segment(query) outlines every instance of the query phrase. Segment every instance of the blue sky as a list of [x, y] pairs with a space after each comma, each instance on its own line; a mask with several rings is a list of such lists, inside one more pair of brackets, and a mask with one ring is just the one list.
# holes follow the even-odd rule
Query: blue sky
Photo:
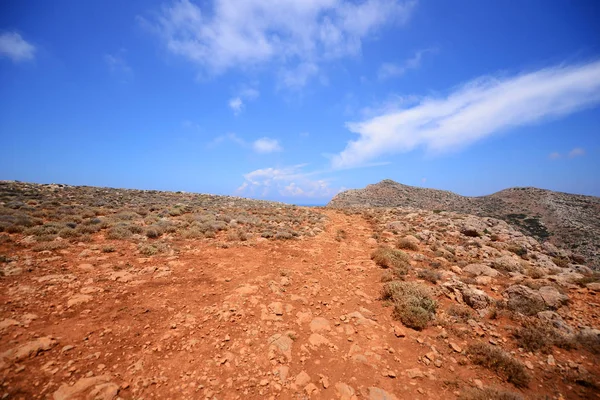
[[307, 204], [325, 203], [341, 189], [361, 187], [388, 178], [411, 185], [451, 190], [464, 195], [485, 195], [511, 186], [530, 186], [600, 196], [600, 4], [596, 1], [488, 1], [296, 0], [124, 1], [100, 0], [6, 1], [0, 7], [0, 178], [23, 181], [228, 194]]

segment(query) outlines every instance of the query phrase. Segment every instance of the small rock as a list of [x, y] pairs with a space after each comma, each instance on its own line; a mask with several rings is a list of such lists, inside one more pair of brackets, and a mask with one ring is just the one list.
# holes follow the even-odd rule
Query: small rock
[[269, 311], [278, 316], [279, 316], [283, 315], [284, 311], [283, 306], [281, 302], [274, 302], [268, 305], [268, 307]]
[[462, 352], [462, 348], [460, 346], [453, 342], [450, 342], [449, 344], [452, 349], [453, 350], [458, 353], [460, 353]]
[[296, 377], [294, 382], [297, 387], [303, 387], [307, 385], [311, 380], [310, 376], [304, 371], [301, 371]]
[[312, 332], [316, 332], [329, 331], [331, 330], [330, 324], [328, 320], [322, 317], [315, 317], [310, 323], [310, 328]]

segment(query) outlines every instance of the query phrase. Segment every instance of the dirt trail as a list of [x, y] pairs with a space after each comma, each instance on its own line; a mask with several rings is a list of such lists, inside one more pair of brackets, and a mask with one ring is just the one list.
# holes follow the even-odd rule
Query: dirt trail
[[17, 321], [4, 329], [0, 353], [42, 337], [53, 337], [58, 343], [35, 349], [37, 356], [13, 360], [3, 365], [3, 391], [11, 398], [43, 398], [66, 399], [92, 391], [100, 398], [110, 399], [118, 392], [120, 398], [214, 398], [221, 399], [310, 398], [375, 399], [412, 398], [456, 398], [456, 389], [475, 378], [474, 370], [458, 367], [456, 350], [452, 349], [447, 339], [440, 338], [441, 328], [432, 327], [421, 333], [403, 328], [391, 318], [391, 310], [377, 299], [381, 289], [381, 271], [370, 259], [372, 229], [362, 216], [346, 215], [336, 210], [322, 210], [330, 218], [325, 231], [316, 237], [299, 240], [239, 242], [223, 249], [208, 241], [181, 241], [173, 244], [181, 250], [177, 256], [131, 257], [135, 246], [123, 241], [115, 253], [105, 254], [84, 247], [40, 260], [31, 272], [1, 280], [2, 319]]

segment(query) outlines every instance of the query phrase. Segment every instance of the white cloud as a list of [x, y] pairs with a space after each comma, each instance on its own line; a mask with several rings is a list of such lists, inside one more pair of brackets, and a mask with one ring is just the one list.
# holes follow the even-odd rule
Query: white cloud
[[8, 57], [14, 62], [30, 61], [35, 58], [36, 47], [24, 40], [21, 35], [15, 32], [7, 32], [0, 35], [0, 56]]
[[572, 158], [585, 155], [585, 150], [582, 148], [574, 148], [568, 153], [568, 157], [571, 158]]
[[235, 97], [229, 100], [229, 107], [233, 110], [235, 115], [238, 115], [241, 111], [243, 106], [243, 102], [240, 97]]
[[237, 96], [230, 99], [228, 105], [233, 111], [236, 116], [244, 109], [245, 105], [244, 100], [254, 100], [260, 95], [259, 91], [253, 88], [247, 88], [240, 91]]
[[178, 0], [163, 8], [156, 19], [152, 21], [141, 19], [143, 23], [153, 28], [160, 36], [169, 52], [181, 56], [198, 65], [201, 70], [213, 75], [220, 74], [230, 69], [247, 69], [274, 62], [281, 71], [282, 84], [294, 87], [303, 85], [320, 70], [319, 65], [332, 60], [359, 54], [364, 40], [372, 37], [383, 26], [394, 23], [402, 24], [408, 20], [417, 1], [377, 0], [367, 0], [360, 2], [345, 0], [296, 0], [276, 1], [254, 0], [214, 0], [200, 5], [187, 0]]
[[386, 109], [376, 116], [360, 122], [347, 123], [348, 130], [359, 135], [358, 139], [349, 142], [344, 150], [332, 158], [332, 166], [339, 169], [357, 167], [382, 156], [411, 151], [418, 146], [425, 146], [429, 151], [442, 152], [457, 149], [501, 131], [518, 126], [540, 122], [546, 119], [570, 114], [600, 103], [600, 60], [572, 66], [561, 65], [515, 76], [502, 78], [482, 77], [464, 84], [445, 97], [435, 98], [424, 98], [416, 105], [408, 108]]
[[255, 152], [260, 153], [267, 153], [278, 152], [283, 150], [278, 140], [265, 137], [255, 140], [252, 146]]
[[345, 188], [337, 189], [330, 187], [330, 183], [324, 179], [314, 179], [313, 176], [318, 172], [306, 173], [302, 171], [306, 164], [301, 164], [293, 166], [280, 168], [268, 168], [256, 170], [244, 175], [245, 180], [237, 190], [238, 194], [249, 196], [259, 196], [264, 197], [276, 194], [287, 197], [330, 198]]
[[435, 52], [437, 49], [424, 49], [416, 52], [414, 56], [400, 64], [388, 63], [383, 63], [380, 68], [378, 72], [378, 79], [383, 80], [394, 77], [400, 76], [406, 73], [408, 70], [417, 69], [421, 66], [422, 59], [424, 54], [429, 53]]

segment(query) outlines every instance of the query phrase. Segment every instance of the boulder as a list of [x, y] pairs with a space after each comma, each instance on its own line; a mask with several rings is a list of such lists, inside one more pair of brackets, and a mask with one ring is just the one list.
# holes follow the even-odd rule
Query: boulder
[[551, 286], [544, 286], [539, 289], [539, 293], [543, 299], [546, 304], [552, 309], [556, 309], [565, 304], [569, 301], [569, 297], [566, 295], [560, 293], [555, 287]]
[[480, 275], [492, 277], [496, 277], [499, 273], [498, 271], [486, 265], [482, 264], [470, 264], [463, 268], [463, 272], [469, 273], [475, 276], [480, 276]]

